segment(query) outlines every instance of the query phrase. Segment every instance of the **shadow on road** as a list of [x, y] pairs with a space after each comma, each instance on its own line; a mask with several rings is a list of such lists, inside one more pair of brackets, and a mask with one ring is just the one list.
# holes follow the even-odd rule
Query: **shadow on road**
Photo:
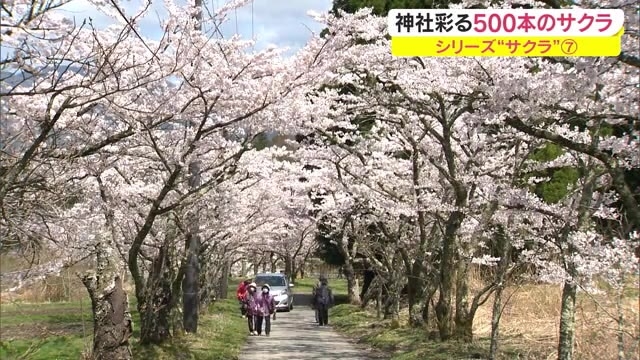
[[301, 306], [305, 306], [310, 307], [312, 302], [312, 295], [310, 294], [302, 294], [294, 293], [294, 305]]

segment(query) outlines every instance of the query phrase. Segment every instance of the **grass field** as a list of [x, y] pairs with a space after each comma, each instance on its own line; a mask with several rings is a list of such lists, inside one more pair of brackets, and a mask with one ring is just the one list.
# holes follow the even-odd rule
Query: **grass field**
[[[42, 302], [34, 303], [22, 301], [7, 303], [0, 303], [0, 359], [47, 360], [77, 360], [91, 347], [93, 326], [90, 300], [79, 295], [80, 300], [65, 302]], [[134, 332], [131, 342], [135, 357], [142, 359], [192, 359], [231, 360], [237, 357], [246, 340], [246, 323], [239, 315], [238, 306], [235, 296], [236, 287], [241, 279], [232, 279], [229, 288], [229, 299], [216, 302], [206, 314], [201, 315], [198, 335], [186, 335], [182, 338], [173, 340], [160, 347], [141, 347], [137, 340], [139, 336], [139, 316], [136, 310], [135, 296], [130, 298], [130, 308], [134, 321]], [[316, 278], [298, 280], [295, 284], [294, 291], [300, 294], [310, 294]], [[337, 298], [346, 294], [346, 283], [343, 279], [329, 280]]]
[[[297, 279], [294, 285], [294, 291], [297, 293], [305, 293], [310, 294], [314, 285], [318, 282], [318, 278], [305, 278], [303, 279]], [[347, 295], [347, 284], [345, 279], [329, 279], [329, 285], [332, 289], [335, 295]]]
[[[330, 310], [330, 323], [340, 332], [359, 341], [391, 354], [393, 360], [431, 359], [435, 360], [454, 359], [488, 358], [491, 325], [490, 321], [491, 299], [479, 309], [474, 322], [474, 342], [470, 344], [451, 342], [443, 343], [432, 339], [436, 328], [410, 328], [406, 325], [408, 316], [406, 310], [401, 313], [399, 327], [391, 321], [378, 319], [373, 309], [345, 304], [338, 305]], [[510, 290], [511, 299], [504, 309], [501, 324], [501, 359], [548, 359], [556, 357], [560, 300], [561, 289], [557, 286], [545, 285], [529, 285]], [[611, 316], [617, 314], [614, 299], [604, 294], [596, 297], [580, 294], [577, 303], [576, 326], [576, 359], [618, 359], [616, 322]], [[625, 324], [623, 328], [625, 340], [626, 359], [638, 359], [640, 328], [639, 300], [637, 290], [629, 291], [624, 301]]]
[[365, 343], [392, 355], [393, 360], [431, 359], [436, 360], [463, 359], [487, 359], [488, 344], [484, 342], [475, 342], [471, 345], [453, 342], [442, 343], [428, 340], [428, 334], [422, 329], [414, 329], [407, 327], [394, 327], [389, 320], [378, 320], [373, 312], [361, 309], [361, 307], [347, 304], [340, 304], [330, 310], [330, 322], [338, 331], [358, 340], [358, 342]]
[[[85, 349], [91, 346], [92, 318], [89, 300], [82, 301], [39, 303], [20, 302], [0, 304], [0, 359], [48, 360], [79, 359]], [[407, 312], [401, 312], [400, 327], [388, 320], [377, 319], [375, 311], [346, 304], [347, 287], [345, 279], [330, 279], [329, 283], [335, 294], [337, 306], [331, 309], [330, 322], [336, 330], [358, 341], [392, 354], [394, 360], [486, 358], [489, 346], [491, 300], [479, 310], [474, 323], [474, 344], [446, 343], [430, 340], [433, 329], [413, 329], [406, 326]], [[504, 310], [501, 325], [501, 349], [503, 359], [546, 359], [555, 357], [559, 313], [560, 287], [547, 285], [529, 285], [508, 290], [510, 299]], [[207, 313], [202, 315], [198, 335], [187, 335], [169, 342], [160, 347], [141, 347], [137, 341], [139, 335], [138, 320], [134, 302], [131, 306], [134, 322], [134, 335], [132, 339], [132, 349], [137, 359], [196, 359], [235, 360], [246, 340], [246, 323], [239, 315], [235, 292], [239, 280], [231, 280], [228, 299], [217, 302]], [[614, 300], [606, 295], [591, 297], [580, 294], [577, 305], [577, 359], [595, 359], [604, 360], [617, 358], [616, 324], [611, 315], [616, 313]], [[637, 340], [640, 333], [638, 289], [627, 290], [624, 306], [627, 323], [624, 328], [627, 359], [633, 359], [639, 353]], [[295, 281], [294, 293], [299, 294], [310, 294], [317, 278], [306, 278]]]
[[[347, 291], [347, 284], [345, 279], [329, 279], [329, 285], [333, 292], [334, 298], [336, 304], [343, 304], [348, 302]], [[304, 294], [311, 295], [313, 287], [317, 283], [318, 279], [316, 278], [307, 278], [303, 279], [300, 279], [295, 282], [294, 291], [295, 294]], [[304, 302], [300, 297], [293, 302], [300, 304]], [[308, 298], [310, 303], [310, 295]]]
[[[90, 348], [92, 340], [92, 317], [89, 300], [84, 301], [61, 303], [40, 303], [36, 304], [22, 303], [4, 304], [0, 305], [0, 359], [61, 360], [76, 360], [81, 358], [84, 350]], [[246, 323], [239, 315], [238, 306], [235, 297], [235, 286], [232, 286], [234, 293], [229, 299], [216, 302], [206, 314], [201, 315], [197, 335], [187, 335], [170, 341], [162, 346], [143, 347], [138, 343], [139, 329], [136, 325], [140, 320], [135, 308], [135, 303], [130, 306], [134, 320], [134, 333], [132, 339], [132, 348], [135, 358], [146, 359], [182, 359], [231, 360], [237, 357], [246, 339]]]

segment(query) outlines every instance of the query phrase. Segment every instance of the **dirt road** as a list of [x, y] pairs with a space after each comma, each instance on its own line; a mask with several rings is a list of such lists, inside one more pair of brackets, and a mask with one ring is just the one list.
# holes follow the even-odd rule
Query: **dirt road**
[[370, 354], [360, 349], [329, 327], [318, 327], [315, 322], [314, 311], [308, 307], [300, 305], [288, 313], [278, 313], [276, 321], [272, 321], [272, 329], [270, 337], [263, 336], [250, 336], [247, 344], [241, 353], [240, 360], [265, 360], [269, 359], [288, 360], [361, 360], [384, 359], [381, 357]]

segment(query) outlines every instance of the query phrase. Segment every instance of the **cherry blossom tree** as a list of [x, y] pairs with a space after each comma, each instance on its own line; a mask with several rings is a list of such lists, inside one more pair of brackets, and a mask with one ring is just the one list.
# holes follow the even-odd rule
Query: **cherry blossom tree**
[[[2, 62], [0, 151], [0, 232], [3, 250], [45, 247], [60, 259], [47, 269], [55, 271], [77, 259], [95, 258], [95, 270], [81, 276], [92, 300], [94, 315], [94, 357], [129, 358], [128, 339], [133, 328], [122, 282], [128, 272], [133, 280], [141, 322], [141, 343], [160, 343], [180, 331], [197, 332], [198, 313], [216, 298], [225, 296], [228, 273], [234, 260], [268, 254], [283, 259], [291, 277], [317, 245], [314, 236], [329, 236], [345, 262], [350, 302], [358, 303], [356, 260], [365, 258], [378, 275], [379, 289], [387, 288], [386, 315], [398, 319], [402, 290], [406, 288], [411, 326], [425, 325], [432, 300], [440, 338], [471, 341], [476, 310], [494, 296], [491, 352], [496, 354], [502, 290], [513, 277], [524, 277], [522, 268], [533, 267], [536, 279], [563, 284], [558, 359], [573, 359], [576, 293], [594, 290], [597, 279], [605, 279], [618, 288], [624, 274], [638, 271], [632, 249], [637, 246], [638, 202], [626, 172], [638, 169], [638, 107], [637, 22], [631, 21], [631, 3], [580, 3], [584, 7], [616, 5], [627, 10], [631, 31], [623, 37], [623, 52], [617, 59], [589, 58], [393, 58], [386, 35], [387, 18], [372, 16], [368, 10], [316, 16], [328, 26], [293, 57], [285, 59], [277, 48], [254, 52], [250, 41], [213, 37], [199, 30], [203, 20], [219, 24], [243, 1], [230, 2], [206, 20], [199, 8], [165, 1], [168, 17], [162, 21], [163, 36], [157, 41], [140, 36], [136, 23], [148, 10], [148, 3], [130, 17], [115, 3], [95, 5], [115, 20], [113, 25], [101, 30], [73, 23], [54, 9], [65, 3], [12, 3], [2, 8], [3, 45], [13, 50]], [[560, 167], [574, 168], [578, 175], [555, 204], [538, 197], [533, 187], [548, 180], [539, 175]], [[253, 143], [266, 130], [307, 135], [295, 146], [255, 149]], [[559, 157], [538, 162], [533, 155], [551, 143], [562, 149]], [[470, 287], [471, 268], [490, 268], [480, 289]], [[565, 6], [547, 1], [535, 6]], [[615, 234], [606, 228], [614, 225], [621, 227]]]
[[[64, 3], [52, 3], [44, 10], [33, 4], [14, 4], [12, 9], [3, 9], [3, 25], [11, 28], [3, 39], [3, 46], [13, 46], [13, 56], [3, 61], [3, 68], [18, 71], [18, 84], [3, 86], [3, 144], [14, 158], [3, 164], [2, 199], [3, 209], [17, 209], [2, 215], [10, 239], [19, 240], [33, 238], [48, 231], [42, 216], [59, 217], [58, 200], [54, 195], [42, 205], [41, 189], [43, 178], [55, 179], [46, 190], [85, 198], [71, 208], [73, 212], [96, 211], [92, 201], [105, 205], [105, 231], [81, 227], [67, 238], [84, 243], [81, 248], [93, 250], [99, 260], [96, 272], [85, 276], [85, 283], [93, 300], [96, 324], [94, 355], [123, 357], [127, 351], [126, 330], [118, 330], [120, 342], [114, 346], [101, 337], [104, 315], [115, 311], [121, 325], [130, 327], [130, 322], [123, 322], [128, 308], [121, 305], [121, 278], [114, 266], [116, 252], [124, 258], [134, 283], [142, 320], [142, 342], [161, 342], [169, 335], [166, 317], [180, 295], [177, 285], [181, 276], [189, 281], [198, 280], [198, 264], [193, 263], [194, 256], [177, 250], [176, 241], [207, 233], [206, 229], [183, 226], [202, 205], [207, 193], [233, 177], [242, 154], [248, 150], [252, 134], [243, 134], [240, 126], [279, 127], [281, 109], [289, 107], [285, 99], [310, 80], [305, 74], [314, 62], [321, 43], [296, 58], [296, 67], [281, 59], [279, 51], [270, 49], [257, 53], [248, 52], [251, 43], [237, 38], [213, 39], [198, 31], [195, 9], [165, 2], [169, 15], [163, 23], [164, 35], [158, 42], [142, 38], [136, 30], [135, 22], [147, 8], [127, 18], [115, 4], [99, 4], [101, 9], [119, 22], [104, 30], [94, 29], [87, 24], [77, 27], [54, 9]], [[184, 324], [187, 331], [196, 331], [198, 298], [183, 292]], [[196, 161], [200, 164], [199, 184], [194, 187], [186, 166]], [[242, 4], [234, 2], [218, 10], [215, 21], [223, 19], [225, 13]], [[73, 227], [65, 222], [52, 239]], [[38, 197], [39, 214], [24, 199], [35, 205]], [[84, 222], [98, 221], [87, 213]], [[89, 178], [98, 181], [98, 185], [81, 181]], [[111, 355], [104, 352], [106, 348], [115, 349]]]
[[[101, 31], [94, 29], [90, 23], [75, 24], [55, 10], [67, 2], [29, 3], [14, 2], [2, 7], [3, 48], [9, 50], [2, 60], [2, 121], [3, 171], [0, 199], [2, 210], [2, 239], [9, 239], [22, 248], [28, 247], [30, 242], [45, 240], [39, 247], [62, 244], [79, 256], [65, 259], [81, 259], [96, 253], [97, 273], [87, 275], [84, 280], [92, 300], [94, 312], [94, 357], [113, 356], [125, 358], [129, 355], [127, 339], [131, 333], [128, 309], [115, 262], [111, 260], [113, 219], [111, 211], [99, 211], [105, 219], [81, 212], [100, 210], [108, 195], [100, 197], [104, 185], [96, 186], [102, 172], [110, 160], [109, 152], [116, 143], [131, 138], [135, 133], [134, 124], [121, 116], [127, 110], [111, 107], [113, 98], [124, 97], [166, 76], [167, 72], [137, 72], [137, 68], [146, 67], [155, 54], [149, 47], [136, 60], [135, 55], [141, 47], [133, 37], [130, 28], [114, 27]], [[62, 261], [54, 264], [54, 271], [71, 262]], [[106, 224], [89, 229], [89, 223]], [[64, 220], [83, 223], [72, 226]]]
[[[624, 173], [638, 167], [638, 150], [637, 131], [632, 124], [637, 122], [638, 107], [637, 100], [640, 93], [637, 81], [640, 69], [638, 61], [638, 28], [637, 7], [629, 2], [618, 1], [601, 3], [581, 2], [580, 7], [595, 8], [615, 7], [625, 10], [625, 33], [622, 38], [622, 53], [616, 58], [584, 58], [568, 59], [558, 63], [547, 61], [540, 66], [541, 72], [529, 75], [529, 81], [540, 83], [552, 79], [554, 85], [536, 89], [543, 96], [537, 99], [536, 90], [530, 86], [520, 88], [515, 101], [509, 101], [504, 123], [530, 136], [557, 144], [579, 159], [577, 166], [583, 171], [582, 192], [578, 204], [577, 223], [570, 223], [565, 235], [567, 246], [565, 256], [571, 258], [567, 267], [563, 270], [567, 275], [563, 289], [558, 359], [573, 359], [576, 292], [580, 283], [574, 278], [579, 277], [579, 263], [585, 256], [580, 249], [572, 244], [571, 238], [586, 236], [576, 234], [587, 231], [593, 226], [592, 216], [620, 216], [612, 203], [594, 203], [593, 197], [599, 193], [596, 187], [608, 187], [614, 189], [621, 203], [626, 222], [636, 229], [639, 223], [637, 199]], [[544, 2], [554, 8], [563, 8], [564, 4], [557, 2]], [[595, 206], [604, 208], [596, 214], [589, 209]], [[606, 248], [600, 248], [594, 244], [595, 248], [607, 252]], [[499, 87], [504, 89], [505, 83], [500, 83]], [[515, 88], [512, 84], [505, 88]]]
[[[544, 144], [535, 139], [550, 140], [552, 136], [541, 136], [520, 126], [513, 118], [549, 119], [549, 134], [571, 134], [567, 126], [558, 125], [563, 118], [568, 119], [567, 106], [589, 109], [600, 120], [619, 100], [622, 109], [607, 116], [622, 120], [633, 119], [634, 108], [626, 100], [637, 96], [637, 88], [624, 83], [633, 69], [613, 73], [610, 83], [616, 96], [609, 105], [600, 94], [592, 96], [593, 89], [602, 92], [597, 83], [609, 75], [592, 72], [579, 59], [574, 66], [543, 59], [437, 59], [393, 59], [388, 53], [388, 43], [377, 34], [384, 33], [384, 19], [367, 17], [366, 11], [337, 18], [330, 17], [329, 37], [343, 45], [337, 67], [325, 83], [349, 88], [348, 92], [330, 89], [313, 98], [310, 107], [314, 109], [310, 122], [311, 128], [321, 135], [331, 128], [354, 129], [354, 118], [375, 112], [377, 128], [370, 133], [390, 137], [399, 150], [404, 150], [426, 164], [425, 182], [414, 191], [431, 191], [433, 208], [417, 203], [409, 205], [409, 216], [430, 215], [440, 226], [438, 284], [440, 300], [436, 310], [442, 339], [453, 335], [469, 339], [474, 312], [487, 299], [500, 281], [491, 282], [469, 301], [466, 273], [469, 266], [479, 254], [477, 238], [491, 223], [506, 226], [519, 236], [527, 224], [505, 221], [527, 211], [527, 216], [541, 219], [550, 216], [556, 226], [537, 227], [538, 233], [529, 233], [546, 255], [537, 255], [529, 261], [556, 253], [556, 262], [537, 263], [546, 273], [569, 274], [569, 278], [585, 277], [562, 265], [578, 256], [585, 259], [576, 246], [559, 254], [548, 244], [549, 237], [563, 249], [572, 229], [581, 227], [575, 219], [592, 224], [593, 213], [587, 210], [590, 205], [594, 192], [587, 187], [567, 197], [567, 202], [553, 207], [543, 203], [519, 184], [527, 154]], [[370, 163], [388, 154], [378, 155], [366, 145], [380, 143], [379, 139], [371, 140], [357, 135], [358, 139], [333, 138], [333, 151], [351, 154], [360, 172], [346, 181], [351, 191], [359, 184], [378, 190]], [[572, 320], [571, 299], [563, 302], [563, 319], [561, 329], [560, 358], [568, 358], [566, 351]], [[624, 164], [637, 162], [637, 142], [621, 136], [616, 152]], [[573, 148], [561, 143], [573, 151], [561, 160], [586, 170], [593, 166]], [[580, 179], [584, 186], [604, 178], [597, 172]], [[449, 306], [455, 295], [455, 329], [448, 320], [453, 313]], [[353, 174], [353, 167], [342, 165], [336, 171]], [[403, 163], [391, 157], [394, 165], [386, 164], [385, 170]], [[454, 264], [453, 259], [461, 257], [469, 260]], [[625, 183], [614, 189], [624, 194]], [[574, 134], [575, 141], [590, 133]], [[401, 206], [394, 202], [392, 208], [397, 212]], [[533, 85], [553, 83], [554, 87]], [[566, 93], [567, 86], [577, 90]], [[416, 201], [426, 201], [419, 194]], [[565, 300], [575, 297], [565, 294]], [[448, 204], [454, 205], [443, 213]]]

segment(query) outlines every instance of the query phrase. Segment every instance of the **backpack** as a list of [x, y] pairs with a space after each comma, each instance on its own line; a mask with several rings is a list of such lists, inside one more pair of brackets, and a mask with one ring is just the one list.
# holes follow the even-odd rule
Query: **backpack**
[[331, 292], [328, 286], [324, 284], [318, 288], [318, 289], [316, 293], [317, 300], [317, 304], [328, 305], [331, 303]]

